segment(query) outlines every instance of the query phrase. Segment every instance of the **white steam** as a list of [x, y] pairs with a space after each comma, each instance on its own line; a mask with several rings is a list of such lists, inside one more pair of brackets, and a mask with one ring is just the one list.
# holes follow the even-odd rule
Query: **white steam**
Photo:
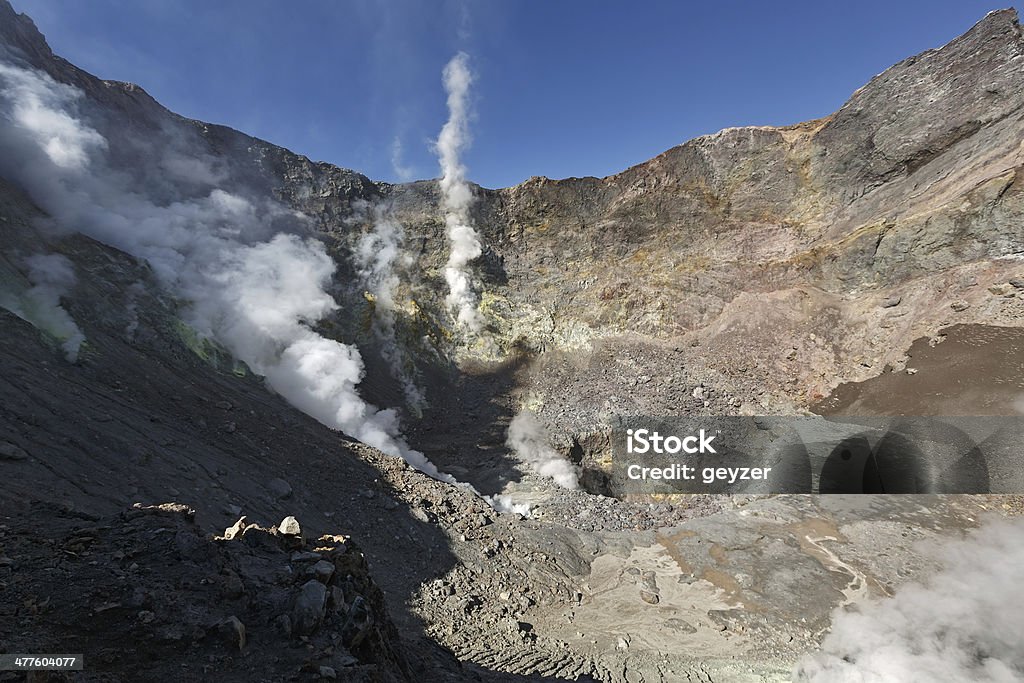
[[126, 291], [127, 301], [125, 307], [125, 312], [128, 318], [128, 322], [125, 327], [124, 332], [124, 339], [130, 343], [135, 343], [140, 322], [138, 308], [138, 298], [145, 293], [145, 287], [143, 283], [139, 282], [134, 282]]
[[[129, 173], [118, 171], [106, 160], [115, 153], [109, 141], [90, 125], [80, 107], [88, 104], [79, 90], [57, 82], [44, 73], [0, 62], [0, 173], [21, 185], [60, 227], [81, 232], [148, 261], [164, 286], [191, 304], [184, 318], [202, 335], [216, 339], [292, 404], [324, 423], [389, 454], [402, 457], [427, 474], [441, 476], [422, 454], [409, 448], [399, 435], [395, 412], [380, 411], [363, 401], [355, 390], [365, 370], [357, 350], [316, 334], [310, 326], [338, 307], [326, 290], [336, 267], [319, 241], [281, 232], [282, 223], [296, 233], [306, 229], [305, 218], [272, 201], [255, 201], [204, 183], [225, 178], [224, 170], [205, 163], [201, 156], [184, 162], [179, 153], [118, 138], [118, 155], [135, 160]], [[167, 170], [189, 171], [189, 183]]]
[[59, 169], [81, 170], [88, 165], [90, 150], [106, 146], [106, 140], [96, 131], [83, 125], [64, 108], [83, 97], [82, 93], [75, 88], [55, 81], [42, 73], [0, 63], [0, 76], [2, 80], [5, 105], [6, 124], [12, 126], [28, 143], [32, 144], [45, 154], [51, 164]]
[[531, 507], [529, 503], [525, 502], [516, 502], [512, 496], [507, 494], [496, 494], [498, 495], [484, 497], [487, 503], [496, 511], [500, 513], [506, 513], [517, 514], [525, 517], [529, 517], [531, 513]]
[[944, 568], [924, 583], [903, 585], [891, 599], [864, 604], [856, 611], [837, 611], [830, 631], [819, 652], [798, 663], [793, 680], [808, 683], [930, 683], [937, 680], [952, 683], [1021, 683], [1024, 679], [1024, 568], [1024, 519], [989, 523], [963, 540], [948, 544], [938, 551]]
[[20, 298], [8, 295], [0, 296], [0, 305], [39, 329], [62, 341], [62, 348], [68, 361], [73, 363], [77, 361], [80, 348], [86, 337], [67, 311], [61, 306], [60, 298], [69, 291], [76, 281], [72, 263], [60, 254], [37, 254], [26, 259], [28, 278], [33, 285]]
[[391, 149], [391, 163], [392, 169], [398, 179], [403, 182], [412, 180], [415, 172], [412, 166], [405, 163], [404, 158], [404, 149], [401, 138], [398, 135], [393, 138]]
[[396, 337], [396, 315], [395, 290], [400, 285], [396, 267], [408, 264], [409, 256], [403, 252], [404, 229], [385, 207], [373, 206], [369, 209], [373, 220], [372, 229], [361, 237], [356, 246], [355, 257], [362, 284], [373, 298], [374, 310], [374, 333], [380, 344], [380, 354], [388, 364], [394, 377], [401, 383], [408, 405], [419, 412], [425, 406], [425, 397], [410, 375], [410, 362], [404, 350], [398, 343]]
[[539, 474], [550, 478], [563, 488], [572, 489], [578, 488], [578, 475], [573, 465], [561, 456], [549, 445], [543, 427], [531, 411], [523, 409], [511, 422], [508, 430], [506, 443], [516, 454], [519, 458], [527, 463]]
[[448, 62], [443, 72], [443, 81], [447, 96], [449, 118], [443, 127], [436, 143], [442, 174], [440, 185], [450, 252], [444, 272], [449, 291], [445, 301], [456, 317], [458, 324], [473, 334], [478, 334], [483, 328], [484, 321], [477, 308], [477, 296], [472, 287], [468, 264], [482, 254], [479, 236], [472, 226], [469, 211], [473, 196], [465, 177], [466, 171], [459, 157], [470, 142], [468, 126], [469, 111], [468, 94], [473, 78], [468, 66], [468, 55], [460, 52]]

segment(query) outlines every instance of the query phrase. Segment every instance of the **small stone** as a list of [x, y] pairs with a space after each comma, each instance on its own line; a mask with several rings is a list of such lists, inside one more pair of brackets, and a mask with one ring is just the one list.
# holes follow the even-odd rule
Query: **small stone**
[[330, 605], [335, 612], [343, 612], [347, 610], [348, 606], [345, 599], [344, 590], [338, 586], [331, 586], [330, 591]]
[[240, 651], [245, 648], [246, 642], [246, 630], [244, 625], [236, 616], [231, 615], [220, 624], [219, 629], [222, 635], [230, 645], [237, 646]]
[[360, 596], [356, 596], [352, 602], [346, 622], [341, 631], [342, 641], [348, 648], [357, 648], [366, 637], [373, 622], [373, 617], [364, 599]]
[[234, 433], [237, 429], [237, 425], [234, 421], [225, 423], [222, 427], [222, 430], [227, 433]]
[[324, 558], [320, 553], [309, 551], [301, 551], [299, 552], [294, 552], [290, 558], [291, 562], [315, 562]]
[[640, 595], [641, 599], [645, 602], [652, 605], [656, 605], [660, 603], [660, 598], [658, 594], [647, 591], [641, 590]]
[[1008, 281], [1011, 286], [1017, 289], [1024, 290], [1024, 278], [1012, 278]]
[[319, 666], [319, 674], [320, 678], [325, 679], [336, 679], [337, 675], [335, 669], [329, 666]]
[[1012, 295], [1014, 292], [1014, 287], [1008, 283], [1003, 283], [990, 286], [988, 289], [989, 293], [998, 296], [1003, 296]]
[[297, 520], [294, 516], [286, 516], [278, 525], [278, 533], [287, 536], [301, 536], [301, 528]]
[[137, 616], [140, 621], [145, 624], [148, 624], [154, 621], [155, 615], [152, 611], [144, 610], [139, 612], [138, 612]]
[[233, 408], [233, 404], [230, 401], [224, 400], [215, 403], [214, 406], [222, 410], [230, 410]]
[[880, 304], [882, 308], [891, 308], [900, 305], [902, 300], [900, 296], [890, 296], [883, 300]]
[[98, 614], [111, 610], [119, 608], [122, 606], [120, 602], [109, 602], [98, 605], [92, 609], [93, 613]]
[[267, 488], [275, 499], [281, 500], [289, 498], [292, 494], [292, 488], [287, 482], [280, 478], [276, 478], [268, 482]]
[[970, 303], [964, 300], [960, 300], [950, 304], [951, 309], [956, 312], [962, 312], [970, 308]]
[[336, 668], [342, 668], [354, 666], [359, 664], [359, 660], [350, 654], [342, 652], [335, 655], [332, 660]]
[[231, 527], [226, 528], [223, 537], [227, 540], [233, 540], [241, 535], [247, 525], [245, 516], [241, 516]]
[[915, 368], [911, 368], [909, 367], [904, 371], [909, 375], [913, 375], [917, 373], [919, 371]]
[[325, 584], [329, 583], [330, 580], [334, 573], [335, 569], [334, 565], [332, 563], [325, 560], [320, 560], [313, 565], [310, 569], [316, 579]]
[[22, 449], [14, 444], [4, 441], [0, 442], [0, 460], [19, 461], [28, 459], [28, 454]]
[[318, 545], [335, 555], [341, 555], [346, 554], [349, 550], [349, 537], [341, 535], [323, 535], [318, 539]]
[[319, 626], [324, 616], [327, 596], [326, 587], [316, 579], [311, 579], [302, 586], [296, 598], [292, 613], [292, 627], [295, 632], [304, 635], [308, 635], [314, 632]]

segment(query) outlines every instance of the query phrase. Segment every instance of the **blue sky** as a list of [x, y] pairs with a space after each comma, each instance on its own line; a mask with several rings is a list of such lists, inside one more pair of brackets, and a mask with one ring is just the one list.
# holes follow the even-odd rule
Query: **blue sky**
[[[639, 2], [510, 0], [217, 0], [11, 0], [17, 11], [30, 13], [57, 53], [100, 77], [138, 83], [170, 109], [187, 116], [233, 127], [314, 158], [361, 171], [374, 179], [431, 178], [439, 174], [431, 145], [446, 117], [440, 70], [458, 49], [470, 53], [475, 74], [473, 144], [465, 157], [471, 179], [489, 188], [512, 185], [534, 175], [559, 177], [613, 174], [695, 136], [738, 125], [786, 125], [835, 111], [855, 89], [895, 62], [958, 36], [998, 5], [972, 0], [892, 0], [757, 2], [743, 0]], [[401, 158], [395, 163], [395, 139], [401, 144]]]

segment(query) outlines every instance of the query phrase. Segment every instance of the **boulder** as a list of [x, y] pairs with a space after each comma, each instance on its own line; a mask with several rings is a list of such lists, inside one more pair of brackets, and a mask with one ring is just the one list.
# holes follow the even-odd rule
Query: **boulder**
[[324, 619], [327, 595], [326, 586], [314, 578], [302, 585], [296, 597], [292, 611], [291, 623], [293, 632], [302, 635], [308, 635], [316, 631]]

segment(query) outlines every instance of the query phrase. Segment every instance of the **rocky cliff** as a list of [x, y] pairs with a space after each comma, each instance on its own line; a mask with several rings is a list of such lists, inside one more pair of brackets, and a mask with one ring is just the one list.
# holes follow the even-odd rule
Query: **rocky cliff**
[[[1017, 274], [1023, 247], [1017, 172], [1020, 165], [1022, 42], [1015, 12], [993, 12], [958, 39], [893, 66], [855, 93], [839, 111], [827, 118], [786, 128], [740, 127], [690, 141], [610, 178], [536, 179], [496, 192], [477, 188], [474, 216], [484, 238], [484, 254], [473, 266], [498, 358], [514, 353], [588, 349], [594, 340], [637, 334], [647, 340], [705, 343], [694, 363], [707, 361], [719, 369], [750, 364], [774, 399], [796, 408], [820, 397], [841, 381], [871, 377], [899, 358], [912, 340], [955, 322], [1020, 323], [1019, 301], [987, 292]], [[361, 345], [369, 363], [375, 357], [365, 323], [372, 311], [354, 277], [353, 251], [371, 219], [353, 208], [362, 202], [389, 204], [409, 232], [407, 247], [417, 264], [401, 273], [398, 326], [421, 372], [436, 370], [436, 359], [473, 356], [473, 347], [463, 347], [440, 300], [446, 250], [436, 185], [427, 181], [404, 186], [375, 183], [358, 173], [312, 161], [230, 129], [182, 119], [161, 107], [138, 86], [97, 80], [53, 55], [29, 20], [4, 8], [3, 39], [37, 68], [84, 91], [98, 131], [110, 140], [115, 163], [164, 174], [167, 168], [148, 168], [137, 142], [215, 163], [225, 190], [273, 197], [311, 219], [304, 231], [325, 240], [337, 264], [338, 336]], [[373, 371], [366, 391], [379, 400], [397, 397]], [[746, 403], [746, 387], [736, 386]]]

